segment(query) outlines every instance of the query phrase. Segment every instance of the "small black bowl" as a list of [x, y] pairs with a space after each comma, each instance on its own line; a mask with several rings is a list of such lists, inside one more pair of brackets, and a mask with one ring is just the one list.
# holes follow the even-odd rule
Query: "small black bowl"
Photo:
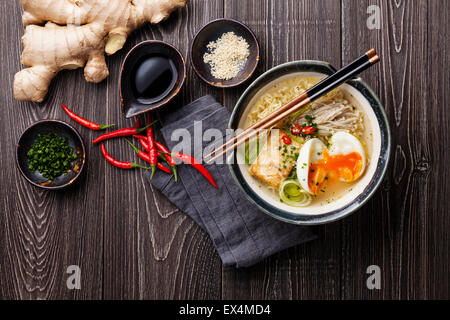
[[[207, 83], [213, 86], [222, 88], [233, 87], [237, 86], [249, 79], [255, 70], [259, 61], [259, 46], [256, 38], [253, 32], [247, 26], [240, 22], [233, 19], [225, 18], [221, 18], [210, 22], [200, 29], [195, 36], [191, 48], [191, 63], [194, 70], [201, 79]], [[227, 32], [233, 32], [237, 35], [245, 39], [249, 46], [249, 57], [236, 77], [228, 80], [220, 80], [212, 76], [210, 66], [203, 61], [203, 57], [207, 50], [207, 46], [211, 41], [215, 41]]]
[[[178, 94], [186, 78], [186, 68], [184, 59], [180, 52], [174, 47], [166, 42], [155, 40], [148, 40], [140, 43], [130, 50], [125, 59], [122, 65], [121, 72], [119, 79], [120, 96], [122, 111], [125, 117], [128, 118], [159, 108], [166, 104]], [[133, 93], [132, 85], [134, 82], [134, 72], [137, 64], [148, 56], [161, 56], [171, 59], [175, 67], [177, 74], [177, 79], [165, 95], [159, 100], [152, 103], [141, 103]]]
[[[84, 167], [86, 156], [85, 147], [82, 139], [76, 129], [64, 122], [59, 120], [43, 120], [35, 123], [28, 127], [22, 134], [17, 144], [16, 156], [16, 160], [19, 170], [28, 182], [40, 188], [51, 190], [60, 190], [73, 184], [75, 180], [79, 177]], [[72, 169], [67, 174], [59, 176], [50, 182], [37, 171], [34, 172], [29, 169], [27, 154], [39, 134], [47, 134], [54, 133], [59, 136], [66, 138], [69, 145], [76, 153], [78, 157], [72, 163]]]

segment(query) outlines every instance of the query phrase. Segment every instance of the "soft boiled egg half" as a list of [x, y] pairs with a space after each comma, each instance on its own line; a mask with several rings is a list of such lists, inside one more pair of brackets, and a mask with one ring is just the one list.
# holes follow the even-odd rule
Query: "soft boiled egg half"
[[343, 132], [337, 132], [330, 138], [328, 150], [321, 140], [314, 138], [307, 141], [301, 148], [297, 162], [297, 176], [300, 183], [304, 190], [313, 195], [317, 195], [321, 190], [323, 191], [327, 184], [336, 181], [352, 182], [358, 179], [364, 172], [366, 165], [366, 157], [364, 149], [358, 138], [349, 133]]

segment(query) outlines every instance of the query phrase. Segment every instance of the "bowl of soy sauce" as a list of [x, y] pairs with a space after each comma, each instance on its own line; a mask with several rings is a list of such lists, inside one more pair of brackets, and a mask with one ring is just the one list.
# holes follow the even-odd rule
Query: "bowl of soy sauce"
[[164, 106], [178, 94], [186, 78], [186, 68], [184, 59], [180, 52], [174, 47], [166, 42], [155, 40], [149, 40], [140, 43], [130, 50], [125, 59], [122, 65], [120, 79], [120, 95], [122, 111], [125, 117], [129, 118]]

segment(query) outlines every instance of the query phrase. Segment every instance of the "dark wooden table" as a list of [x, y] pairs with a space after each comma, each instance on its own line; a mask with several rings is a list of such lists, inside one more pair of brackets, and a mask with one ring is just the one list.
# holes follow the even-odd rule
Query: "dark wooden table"
[[[450, 58], [449, 0], [386, 1], [322, 0], [204, 0], [190, 1], [189, 6], [176, 12], [163, 24], [145, 27], [132, 35], [123, 50], [107, 60], [111, 76], [101, 84], [90, 84], [83, 81], [82, 70], [61, 73], [52, 84], [48, 100], [42, 104], [21, 103], [12, 98], [13, 75], [20, 69], [21, 39], [23, 32], [20, 1], [0, 1], [1, 65], [0, 149], [2, 153], [0, 216], [0, 299], [236, 299], [410, 299], [449, 298], [450, 224], [450, 197], [449, 72]], [[187, 57], [192, 36], [206, 22], [219, 17], [231, 17], [246, 23], [256, 33], [261, 49], [261, 60], [255, 76], [283, 62], [301, 59], [325, 60], [338, 67], [349, 62], [371, 47], [381, 52], [382, 62], [363, 75], [385, 105], [392, 131], [392, 160], [385, 180], [376, 194], [361, 210], [342, 221], [314, 228], [320, 237], [315, 241], [286, 250], [249, 269], [224, 268], [207, 234], [151, 187], [140, 171], [126, 172], [115, 169], [102, 159], [99, 149], [88, 144], [87, 174], [73, 189], [59, 192], [44, 192], [28, 184], [20, 175], [14, 161], [15, 143], [23, 129], [37, 120], [49, 118], [68, 120], [58, 105], [65, 103], [88, 118], [122, 126], [134, 124], [121, 116], [117, 82], [120, 65], [126, 52], [135, 44], [145, 39], [160, 39], [173, 44]], [[213, 89], [200, 81], [188, 64], [188, 78], [174, 106], [185, 104], [205, 94], [211, 94], [231, 110], [246, 86], [228, 90]], [[82, 290], [68, 290], [66, 285], [68, 265], [78, 265], [81, 269]], [[366, 285], [368, 265], [381, 266], [381, 290], [369, 290]], [[381, 10], [381, 29], [371, 29], [366, 26], [368, 5], [378, 5]], [[132, 156], [132, 151], [124, 143], [114, 142], [110, 151], [122, 160]], [[96, 134], [80, 127], [84, 141], [90, 142]]]

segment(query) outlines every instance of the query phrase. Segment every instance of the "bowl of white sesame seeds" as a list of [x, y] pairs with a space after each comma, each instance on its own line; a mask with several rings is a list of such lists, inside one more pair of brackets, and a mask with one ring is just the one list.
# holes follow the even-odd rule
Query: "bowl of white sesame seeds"
[[195, 36], [191, 46], [190, 58], [193, 69], [200, 78], [207, 83], [213, 86], [222, 88], [238, 86], [250, 78], [255, 70], [259, 61], [259, 46], [255, 35], [248, 27], [240, 22], [233, 19], [224, 18], [211, 21], [201, 28]]

